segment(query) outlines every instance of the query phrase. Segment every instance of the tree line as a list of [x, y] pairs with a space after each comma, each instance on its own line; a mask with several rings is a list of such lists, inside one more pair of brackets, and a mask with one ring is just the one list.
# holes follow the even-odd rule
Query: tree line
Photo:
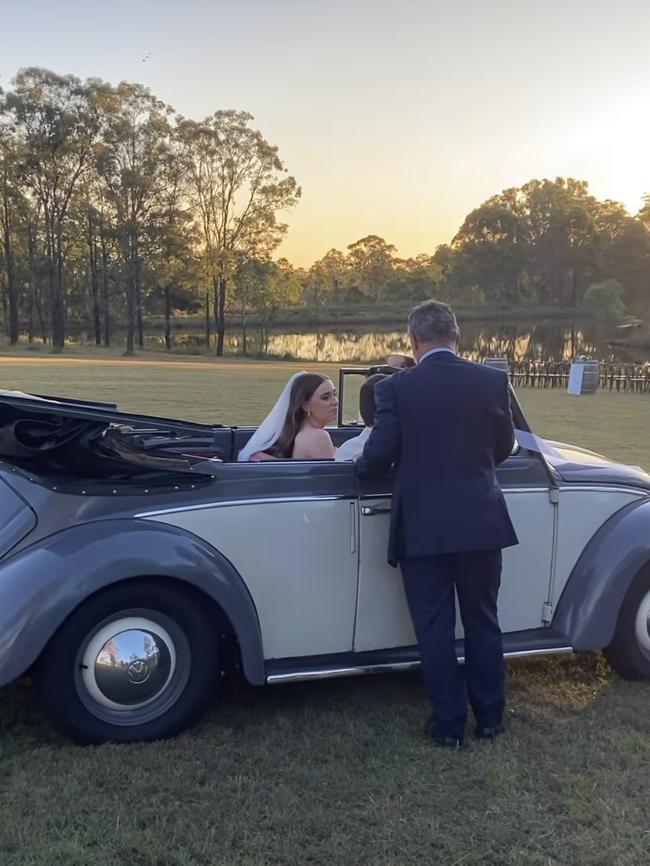
[[395, 257], [395, 248], [378, 236], [370, 236], [348, 246], [348, 255], [333, 249], [307, 271], [303, 278], [303, 298], [310, 303], [417, 300], [435, 295], [460, 305], [470, 307], [488, 305], [509, 308], [519, 305], [582, 308], [591, 288], [618, 287], [624, 305], [637, 310], [650, 305], [650, 195], [636, 217], [629, 214], [621, 203], [609, 200], [600, 201], [589, 193], [587, 181], [559, 178], [552, 180], [532, 180], [519, 188], [507, 189], [487, 200], [468, 215], [450, 243], [438, 246], [433, 253], [404, 260]]
[[451, 242], [413, 258], [399, 259], [394, 246], [375, 234], [351, 243], [345, 252], [333, 249], [309, 268], [295, 268], [285, 259], [272, 259], [288, 228], [280, 216], [298, 203], [302, 191], [271, 144], [251, 125], [253, 118], [244, 111], [220, 110], [198, 122], [181, 116], [140, 84], [118, 84], [31, 68], [19, 71], [7, 92], [0, 91], [0, 294], [5, 332], [12, 345], [25, 330], [29, 340], [40, 339], [61, 351], [71, 323], [89, 323], [96, 344], [110, 346], [117, 328], [125, 327], [127, 353], [144, 344], [144, 320], [149, 316], [164, 316], [166, 346], [171, 347], [171, 321], [176, 314], [202, 315], [207, 346], [215, 335], [217, 354], [223, 354], [227, 312], [240, 318], [245, 352], [248, 315], [253, 313], [264, 332], [286, 307], [373, 307], [408, 303], [434, 295], [465, 306], [530, 304], [581, 307], [592, 284], [617, 286], [623, 303], [638, 309], [650, 301], [650, 198], [635, 217], [617, 202], [596, 200], [586, 182], [570, 179], [536, 180], [494, 196], [470, 213]]
[[64, 345], [67, 323], [72, 319], [91, 321], [96, 344], [110, 345], [113, 324], [125, 321], [128, 353], [143, 345], [143, 317], [149, 312], [164, 310], [168, 322], [173, 309], [195, 311], [204, 307], [207, 337], [214, 326], [219, 354], [223, 351], [226, 303], [234, 295], [233, 277], [252, 260], [265, 264], [269, 285], [277, 289], [286, 270], [269, 260], [288, 228], [277, 215], [296, 204], [301, 194], [296, 180], [288, 174], [276, 151], [250, 124], [252, 117], [241, 111], [217, 111], [200, 122], [181, 117], [140, 84], [122, 83], [115, 87], [100, 80], [85, 80], [32, 67], [18, 72], [12, 89], [0, 96], [0, 214], [1, 291], [8, 339], [15, 344], [24, 321], [30, 340], [39, 335], [60, 350]]

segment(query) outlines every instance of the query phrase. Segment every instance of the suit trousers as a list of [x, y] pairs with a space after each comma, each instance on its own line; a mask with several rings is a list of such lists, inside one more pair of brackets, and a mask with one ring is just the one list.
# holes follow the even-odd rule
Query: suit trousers
[[[420, 651], [425, 681], [434, 714], [434, 732], [436, 736], [463, 739], [466, 722], [468, 698], [479, 728], [501, 724], [505, 702], [505, 669], [501, 634], [497, 613], [497, 598], [500, 585], [502, 558], [501, 550], [443, 554], [401, 558], [401, 565], [406, 595]], [[457, 595], [464, 630], [465, 666], [458, 664], [455, 649], [456, 607], [454, 589]]]

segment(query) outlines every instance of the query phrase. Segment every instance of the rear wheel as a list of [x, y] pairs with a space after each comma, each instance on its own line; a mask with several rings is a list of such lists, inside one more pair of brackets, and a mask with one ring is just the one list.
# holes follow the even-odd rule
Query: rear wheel
[[628, 592], [620, 612], [613, 641], [604, 651], [608, 661], [617, 672], [626, 678], [650, 680], [650, 572], [646, 569], [637, 578]]
[[129, 742], [152, 740], [172, 736], [195, 723], [203, 713], [215, 689], [219, 673], [217, 628], [196, 600], [181, 588], [152, 581], [144, 581], [108, 589], [89, 599], [68, 618], [45, 649], [36, 672], [36, 686], [44, 710], [58, 729], [78, 743]]

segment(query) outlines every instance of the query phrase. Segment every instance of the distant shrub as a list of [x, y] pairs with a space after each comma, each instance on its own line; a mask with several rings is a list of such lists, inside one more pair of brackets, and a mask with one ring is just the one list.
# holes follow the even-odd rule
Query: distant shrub
[[623, 287], [617, 280], [610, 278], [591, 285], [585, 293], [583, 301], [585, 307], [593, 313], [597, 318], [619, 322], [625, 318], [626, 310], [623, 300], [624, 291]]

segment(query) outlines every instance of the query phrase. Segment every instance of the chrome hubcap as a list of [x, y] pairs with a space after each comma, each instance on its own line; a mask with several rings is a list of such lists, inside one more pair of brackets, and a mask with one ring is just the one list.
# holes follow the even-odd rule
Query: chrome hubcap
[[650, 655], [650, 590], [643, 598], [639, 606], [635, 620], [635, 633], [637, 641], [640, 647], [645, 654]]
[[145, 706], [155, 700], [165, 691], [173, 676], [176, 666], [176, 654], [173, 641], [169, 634], [160, 624], [142, 617], [124, 617], [108, 624], [99, 630], [88, 643], [81, 660], [81, 679], [90, 696], [101, 706], [118, 711], [131, 711]]

